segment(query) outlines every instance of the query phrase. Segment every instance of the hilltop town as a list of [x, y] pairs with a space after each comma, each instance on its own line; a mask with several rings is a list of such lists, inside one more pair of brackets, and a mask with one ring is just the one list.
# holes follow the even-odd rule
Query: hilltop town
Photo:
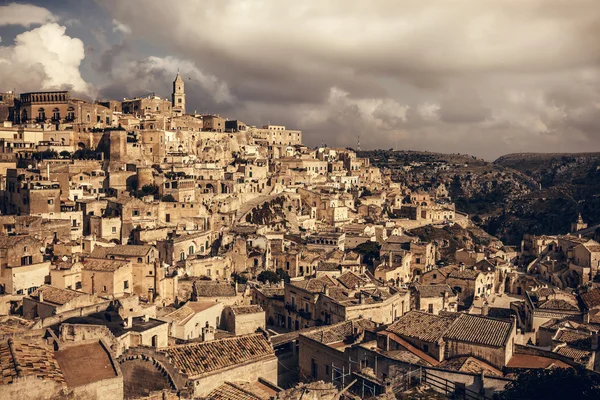
[[600, 326], [600, 232], [579, 214], [563, 232], [524, 232], [514, 244], [490, 233], [490, 221], [506, 216], [505, 200], [519, 201], [540, 189], [538, 181], [514, 165], [500, 168], [473, 157], [397, 152], [361, 152], [357, 149], [305, 146], [302, 131], [281, 125], [253, 126], [229, 116], [189, 113], [183, 77], [177, 74], [170, 99], [152, 94], [131, 99], [88, 101], [72, 97], [70, 91], [0, 92], [0, 397], [4, 399], [272, 399], [451, 398], [490, 399], [513, 385], [522, 371], [565, 369], [600, 371], [600, 359], [596, 359]]

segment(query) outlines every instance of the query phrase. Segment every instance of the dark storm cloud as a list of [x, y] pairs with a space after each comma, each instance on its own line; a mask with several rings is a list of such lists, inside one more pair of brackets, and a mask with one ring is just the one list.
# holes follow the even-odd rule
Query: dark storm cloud
[[[276, 0], [252, 1], [226, 0], [182, 1], [167, 3], [160, 0], [102, 0], [91, 7], [98, 18], [83, 41], [97, 50], [87, 54], [82, 66], [92, 65], [83, 78], [94, 82], [103, 97], [118, 98], [152, 92], [168, 97], [177, 68], [187, 75], [186, 86], [188, 109], [222, 113], [250, 124], [279, 123], [303, 130], [308, 144], [355, 145], [360, 134], [362, 148], [400, 147], [456, 152], [472, 152], [492, 159], [503, 152], [600, 150], [597, 117], [600, 113], [600, 8], [595, 0], [525, 0], [508, 2], [504, 0], [466, 0], [427, 2], [412, 0], [382, 0], [371, 2], [348, 0], [308, 0], [292, 4]], [[62, 20], [85, 18], [81, 4], [54, 11], [52, 2], [43, 4], [50, 14], [38, 9], [40, 25], [60, 14]]]

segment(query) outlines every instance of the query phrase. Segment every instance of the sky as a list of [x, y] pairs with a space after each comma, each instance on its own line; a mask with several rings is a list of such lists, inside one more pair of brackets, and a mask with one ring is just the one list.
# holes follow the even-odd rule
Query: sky
[[472, 154], [491, 160], [504, 154], [519, 152], [567, 152], [600, 151], [600, 4], [595, 0], [305, 0], [298, 2], [282, 0], [126, 0], [70, 0], [15, 3], [0, 0], [0, 90], [29, 91], [66, 88], [84, 99], [119, 99], [152, 93], [169, 99], [178, 68], [186, 83], [187, 112], [212, 113], [254, 125], [276, 124], [303, 131], [305, 144], [356, 147], [360, 137], [361, 149], [400, 149]]

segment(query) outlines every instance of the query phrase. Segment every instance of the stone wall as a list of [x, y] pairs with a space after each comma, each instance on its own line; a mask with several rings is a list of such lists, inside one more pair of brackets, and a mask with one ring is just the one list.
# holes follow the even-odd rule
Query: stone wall
[[253, 382], [258, 380], [258, 378], [262, 378], [270, 382], [277, 382], [278, 374], [278, 359], [274, 356], [265, 359], [240, 365], [212, 374], [204, 376], [198, 379], [194, 380], [194, 396], [200, 397], [206, 395], [219, 386], [226, 382], [245, 381]]

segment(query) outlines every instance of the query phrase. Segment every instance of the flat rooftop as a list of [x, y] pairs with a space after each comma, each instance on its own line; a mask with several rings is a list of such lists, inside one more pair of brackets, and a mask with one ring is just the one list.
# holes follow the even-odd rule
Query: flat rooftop
[[55, 352], [55, 357], [63, 373], [66, 383], [71, 387], [81, 386], [102, 380], [116, 378], [118, 375], [105, 348], [98, 342], [90, 344], [85, 344], [69, 347]]

